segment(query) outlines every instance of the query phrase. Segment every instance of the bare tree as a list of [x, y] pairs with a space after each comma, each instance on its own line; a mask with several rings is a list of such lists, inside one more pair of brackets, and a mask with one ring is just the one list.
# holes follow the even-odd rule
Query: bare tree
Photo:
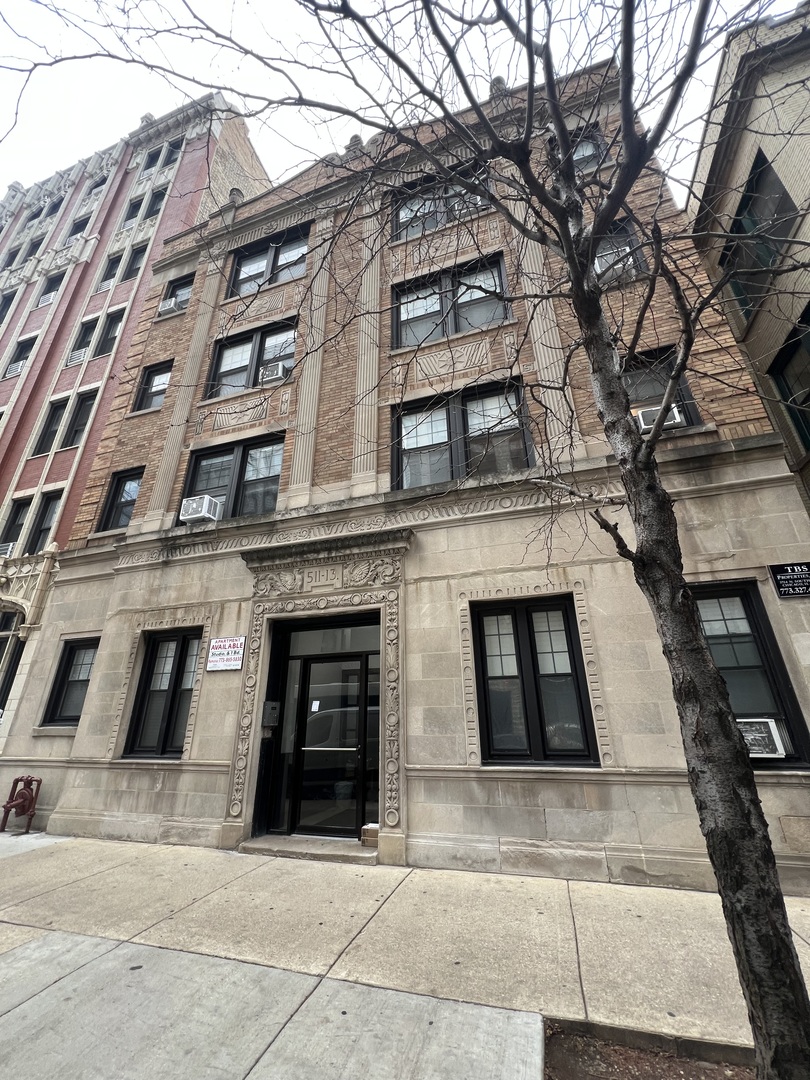
[[[762, 12], [752, 3], [730, 18], [707, 0], [672, 5], [623, 1], [614, 8], [502, 0], [376, 0], [296, 0], [300, 26], [294, 45], [272, 41], [248, 7], [220, 17], [187, 0], [170, 5], [109, 6], [102, 1], [74, 8], [49, 1], [36, 5], [85, 41], [84, 53], [146, 64], [189, 87], [212, 85], [198, 59], [228, 71], [231, 60], [254, 72], [249, 87], [224, 74], [215, 85], [239, 97], [247, 111], [270, 120], [285, 108], [311, 118], [335, 117], [361, 126], [367, 137], [317, 166], [319, 176], [353, 177], [355, 206], [370, 185], [395, 191], [405, 163], [417, 161], [440, 181], [455, 185], [460, 200], [487, 199], [525, 242], [546, 251], [544, 267], [529, 283], [478, 283], [479, 292], [526, 304], [530, 329], [551, 300], [570, 309], [572, 329], [554, 380], [529, 387], [543, 431], [544, 460], [536, 478], [551, 497], [581, 505], [629, 564], [652, 612], [672, 681], [691, 788], [717, 883], [754, 1036], [759, 1080], [806, 1079], [810, 1054], [810, 1002], [799, 967], [749, 755], [733, 715], [725, 682], [714, 665], [686, 579], [672, 500], [659, 475], [657, 448], [685, 371], [701, 369], [692, 347], [714, 306], [723, 302], [723, 282], [709, 286], [680, 221], [660, 211], [669, 204], [656, 159], [668, 135], [686, 119], [685, 97], [706, 56], [727, 31]], [[567, 468], [566, 440], [574, 422], [573, 398], [586, 390], [578, 380], [577, 356], [586, 358], [587, 393], [618, 468], [622, 493], [607, 500], [577, 487]], [[661, 392], [656, 419], [644, 435], [632, 411], [625, 374], [645, 348], [655, 297], [663, 294], [680, 322], [677, 346], [660, 368]], [[631, 220], [648, 266], [647, 284], [617, 308], [613, 286], [632, 253], [610, 244], [618, 221]], [[584, 173], [578, 162], [579, 145], [600, 118], [600, 168]], [[68, 61], [41, 48], [16, 66], [25, 82], [40, 68]], [[358, 268], [346, 264], [340, 286], [357, 305]], [[733, 364], [723, 378], [742, 388]], [[474, 161], [481, 171], [458, 169]], [[604, 123], [607, 101], [614, 120]]]

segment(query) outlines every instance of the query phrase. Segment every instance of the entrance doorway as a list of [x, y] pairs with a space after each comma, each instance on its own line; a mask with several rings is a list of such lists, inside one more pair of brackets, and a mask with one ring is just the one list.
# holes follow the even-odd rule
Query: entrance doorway
[[362, 621], [338, 620], [276, 624], [274, 635], [261, 752], [253, 834], [267, 832], [360, 837], [363, 825], [379, 821], [380, 617], [365, 615]]

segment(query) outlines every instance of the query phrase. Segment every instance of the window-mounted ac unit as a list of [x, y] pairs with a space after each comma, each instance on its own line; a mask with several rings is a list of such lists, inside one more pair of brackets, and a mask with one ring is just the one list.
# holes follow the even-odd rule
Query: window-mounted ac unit
[[114, 279], [108, 279], [100, 282], [95, 290], [97, 294], [102, 293], [108, 291], [113, 287]]
[[[660, 408], [656, 407], [642, 409], [637, 412], [636, 417], [638, 423], [642, 434], [650, 432], [660, 412]], [[663, 426], [664, 430], [685, 426], [686, 420], [682, 408], [674, 405], [670, 407], [668, 416]]]
[[158, 315], [166, 315], [175, 312], [179, 310], [177, 299], [173, 297], [163, 300], [160, 304], [158, 310]]
[[737, 720], [737, 724], [740, 729], [751, 757], [762, 758], [784, 758], [786, 754], [786, 748], [776, 720], [772, 718], [746, 718]]
[[44, 306], [52, 304], [57, 294], [55, 290], [52, 292], [43, 294], [40, 298], [38, 306]]
[[5, 377], [17, 376], [23, 369], [24, 365], [24, 361], [14, 361], [7, 366], [5, 374]]
[[128, 231], [133, 229], [137, 223], [137, 219], [133, 219], [128, 221], [124, 221], [121, 227], [121, 231]]
[[12, 542], [8, 543], [4, 543], [0, 544], [0, 557], [8, 558], [12, 557], [15, 544]]
[[72, 366], [81, 363], [86, 357], [88, 350], [87, 348], [72, 350], [68, 356], [65, 366]]
[[289, 376], [293, 368], [293, 361], [286, 360], [266, 365], [260, 368], [258, 381], [261, 386], [270, 383], [284, 380]]
[[190, 524], [194, 523], [219, 520], [222, 512], [222, 502], [208, 495], [200, 495], [187, 498], [182, 501], [179, 517], [179, 521]]

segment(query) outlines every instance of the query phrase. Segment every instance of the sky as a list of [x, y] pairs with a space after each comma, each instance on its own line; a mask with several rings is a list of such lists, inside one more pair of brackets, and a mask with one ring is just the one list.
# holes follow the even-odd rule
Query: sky
[[[0, 183], [0, 198], [13, 180], [28, 186], [110, 145], [138, 127], [145, 112], [159, 116], [206, 92], [205, 86], [182, 85], [181, 80], [143, 66], [97, 57], [40, 68], [24, 91], [17, 117], [13, 109], [21, 79], [11, 68], [24, 66], [24, 60], [79, 55], [98, 50], [98, 41], [120, 50], [121, 46], [96, 29], [91, 40], [79, 19], [66, 25], [67, 8], [92, 19], [96, 0], [16, 0], [4, 19], [13, 19], [16, 35], [0, 22]], [[234, 0], [197, 0], [196, 10], [221, 20], [223, 11], [231, 13], [228, 29], [251, 46], [263, 34], [262, 53], [288, 65], [291, 59], [304, 64], [301, 86], [330, 100], [350, 101], [355, 90], [345, 72], [331, 72], [303, 42], [313, 41], [311, 22], [291, 0]], [[248, 120], [252, 142], [273, 181], [316, 157], [344, 148], [351, 135], [361, 130], [357, 121], [348, 118], [327, 126], [288, 109], [265, 118]], [[290, 86], [278, 76], [278, 63], [271, 67], [187, 40], [175, 33], [162, 43], [139, 36], [136, 47], [156, 64], [222, 84], [230, 101], [236, 99], [227, 86], [273, 94]], [[587, 0], [561, 0], [566, 15], [556, 26], [558, 56], [588, 55], [591, 38], [599, 40], [607, 6]], [[680, 43], [679, 28], [668, 0], [647, 0], [653, 30], [644, 55], [638, 58], [638, 70], [666, 64]], [[486, 74], [479, 84], [485, 88], [490, 74], [503, 74], [513, 85], [525, 77], [508, 54], [484, 44], [487, 54], [469, 54], [464, 61], [468, 69]], [[686, 108], [696, 115], [707, 104], [715, 69], [709, 62], [695, 86]], [[132, 11], [157, 25], [172, 4], [177, 8], [183, 0], [138, 0]], [[366, 85], [381, 86], [381, 71], [360, 56], [353, 58], [353, 72], [362, 70]], [[669, 156], [682, 159], [674, 171], [687, 180], [692, 168], [683, 144]], [[419, 55], [421, 42], [405, 38], [405, 48]], [[743, 9], [745, 0], [729, 0], [732, 14]], [[690, 136], [698, 138], [702, 124], [694, 124]], [[264, 15], [270, 9], [275, 17], [270, 23]], [[394, 25], [391, 38], [402, 28]], [[283, 35], [283, 45], [273, 39]]]

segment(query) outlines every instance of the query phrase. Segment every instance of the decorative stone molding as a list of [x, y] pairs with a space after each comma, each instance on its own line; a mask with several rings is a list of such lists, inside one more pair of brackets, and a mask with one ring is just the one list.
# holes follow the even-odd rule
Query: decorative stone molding
[[488, 337], [457, 346], [425, 353], [419, 352], [416, 356], [416, 381], [421, 382], [467, 372], [471, 370], [491, 366], [491, 341]]
[[598, 664], [590, 626], [584, 583], [578, 579], [571, 583], [564, 575], [564, 571], [549, 567], [546, 572], [548, 580], [532, 585], [506, 586], [476, 590], [469, 590], [459, 593], [459, 618], [462, 655], [462, 689], [464, 705], [467, 764], [480, 766], [481, 758], [479, 728], [470, 607], [470, 602], [549, 595], [556, 593], [570, 593], [573, 598], [585, 671], [591, 704], [597, 743], [602, 764], [608, 766], [613, 765], [614, 755], [602, 701], [603, 695]]
[[243, 299], [224, 312], [228, 325], [228, 331], [235, 327], [242, 329], [248, 322], [256, 320], [260, 322], [269, 316], [273, 316], [293, 305], [293, 290], [282, 287], [271, 287], [264, 291], [259, 291], [248, 299]]
[[12, 608], [20, 609], [24, 612], [25, 623], [29, 626], [38, 624], [45, 598], [46, 593], [59, 571], [58, 550], [55, 543], [38, 555], [15, 558], [0, 558], [0, 606], [5, 605]]
[[106, 756], [109, 761], [115, 756], [120, 731], [126, 708], [131, 680], [140, 641], [144, 632], [202, 625], [202, 635], [190, 702], [181, 760], [187, 760], [190, 752], [203, 672], [208, 651], [212, 619], [212, 615], [207, 605], [175, 609], [167, 609], [137, 621], [131, 639], [118, 703], [110, 734]]
[[213, 410], [200, 411], [197, 415], [194, 432], [195, 436], [200, 436], [205, 430], [207, 421], [211, 419], [210, 430], [214, 432], [247, 424], [253, 424], [266, 420], [268, 413], [269, 401], [267, 396], [262, 396], [220, 407]]

